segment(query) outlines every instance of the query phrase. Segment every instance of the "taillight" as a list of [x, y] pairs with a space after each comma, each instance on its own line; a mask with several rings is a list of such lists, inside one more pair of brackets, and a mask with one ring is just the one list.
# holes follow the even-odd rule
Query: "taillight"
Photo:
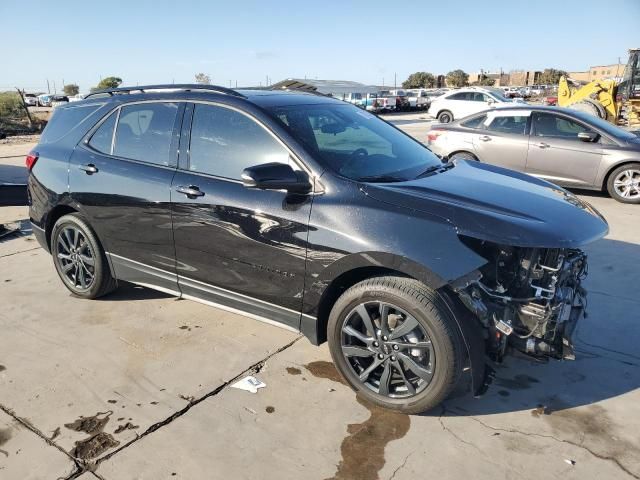
[[437, 138], [444, 132], [441, 130], [432, 130], [428, 132], [427, 137], [428, 141], [432, 142], [437, 140]]
[[38, 152], [31, 151], [26, 157], [25, 162], [26, 166], [29, 171], [31, 171], [37, 161], [39, 157], [39, 156]]

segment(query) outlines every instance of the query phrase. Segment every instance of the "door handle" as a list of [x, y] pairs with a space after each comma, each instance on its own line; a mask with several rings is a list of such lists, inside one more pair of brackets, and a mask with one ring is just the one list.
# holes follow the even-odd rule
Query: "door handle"
[[205, 195], [205, 193], [200, 190], [198, 186], [191, 185], [189, 186], [177, 186], [176, 189], [177, 192], [185, 194], [188, 198], [192, 198], [201, 197]]
[[483, 135], [479, 137], [480, 142], [481, 141], [486, 142], [491, 140], [491, 137], [486, 135]]
[[542, 142], [540, 142], [536, 144], [538, 147], [542, 149], [549, 148], [550, 146], [549, 144]]
[[91, 175], [98, 172], [99, 171], [97, 167], [93, 164], [89, 164], [85, 165], [81, 165], [77, 168], [84, 171], [87, 175]]

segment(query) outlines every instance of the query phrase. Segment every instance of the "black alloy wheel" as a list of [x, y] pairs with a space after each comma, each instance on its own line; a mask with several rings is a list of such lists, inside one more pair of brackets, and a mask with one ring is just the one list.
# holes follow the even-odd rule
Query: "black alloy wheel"
[[50, 247], [55, 267], [64, 285], [75, 295], [83, 298], [92, 299], [102, 296], [114, 290], [117, 286], [116, 280], [112, 276], [105, 253], [93, 230], [85, 219], [78, 214], [74, 213], [60, 217], [52, 228]]
[[361, 281], [345, 291], [334, 304], [328, 319], [327, 339], [334, 364], [349, 385], [368, 402], [408, 414], [424, 412], [440, 404], [455, 388], [461, 378], [465, 355], [464, 344], [452, 310], [444, 297], [417, 280], [399, 276], [377, 276]]
[[361, 303], [349, 313], [343, 322], [341, 349], [350, 368], [365, 386], [376, 393], [393, 398], [406, 398], [411, 397], [424, 390], [429, 384], [433, 376], [436, 359], [429, 335], [414, 317], [395, 305], [378, 301]]

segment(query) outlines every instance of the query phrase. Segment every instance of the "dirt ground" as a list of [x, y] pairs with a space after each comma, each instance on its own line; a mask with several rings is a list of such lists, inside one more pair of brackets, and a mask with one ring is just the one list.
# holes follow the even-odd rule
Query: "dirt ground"
[[[23, 235], [0, 239], [0, 479], [6, 480], [75, 478], [113, 480], [174, 478], [197, 479], [408, 479], [424, 478], [455, 479], [611, 479], [640, 478], [640, 301], [636, 292], [640, 279], [640, 207], [619, 204], [601, 194], [579, 193], [603, 213], [611, 225], [610, 235], [586, 248], [590, 258], [589, 315], [578, 327], [576, 361], [539, 364], [512, 357], [501, 366], [488, 393], [479, 399], [460, 393], [436, 411], [408, 417], [363, 404], [341, 381], [332, 365], [326, 345], [315, 348], [297, 334], [234, 314], [139, 287], [125, 286], [101, 300], [85, 301], [70, 296], [57, 277], [49, 255], [38, 247], [25, 222]], [[429, 121], [415, 116], [392, 118], [419, 139]], [[250, 374], [267, 384], [255, 394], [231, 387], [236, 381]], [[25, 154], [31, 144], [0, 145], [0, 164]], [[27, 219], [25, 207], [0, 207], [0, 223]]]

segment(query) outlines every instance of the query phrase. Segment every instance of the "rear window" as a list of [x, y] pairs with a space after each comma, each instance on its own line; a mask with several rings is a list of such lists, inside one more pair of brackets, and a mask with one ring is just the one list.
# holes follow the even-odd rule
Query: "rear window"
[[48, 144], [53, 143], [59, 140], [87, 119], [92, 114], [102, 106], [102, 104], [91, 104], [86, 105], [55, 109], [53, 115], [44, 130], [40, 140], [40, 144]]

